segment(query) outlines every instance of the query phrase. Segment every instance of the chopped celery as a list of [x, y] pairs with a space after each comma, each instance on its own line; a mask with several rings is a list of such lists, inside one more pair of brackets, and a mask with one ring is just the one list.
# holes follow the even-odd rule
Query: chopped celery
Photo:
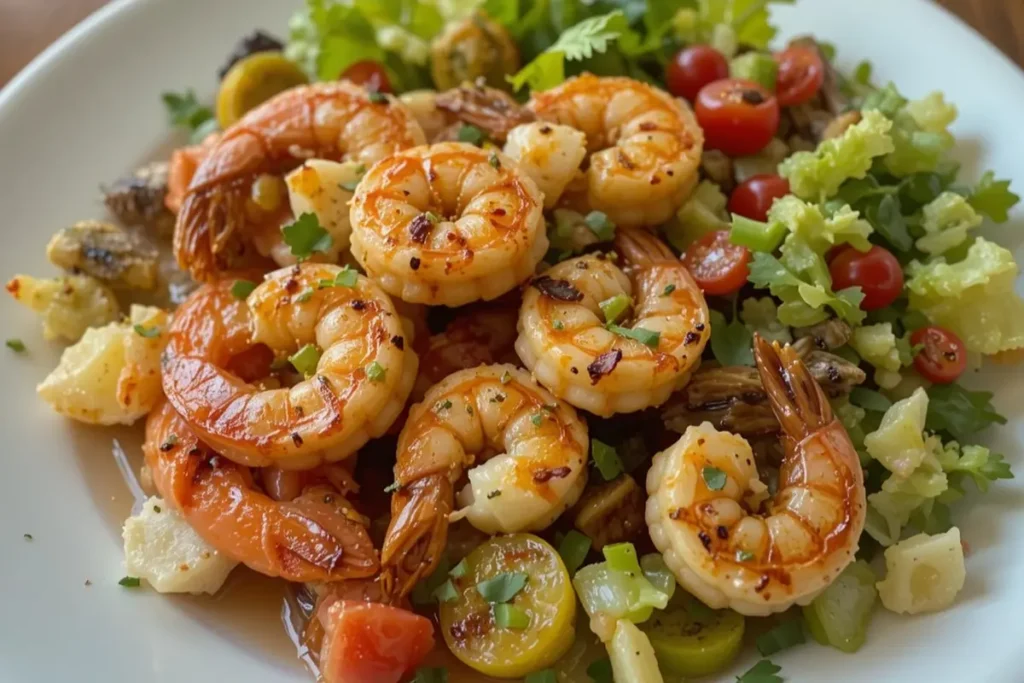
[[655, 653], [646, 635], [632, 623], [625, 620], [619, 620], [616, 624], [614, 634], [608, 646], [608, 650], [615, 681], [653, 683], [664, 683]]
[[788, 233], [786, 225], [780, 222], [760, 222], [738, 215], [734, 215], [730, 232], [730, 241], [735, 244], [747, 247], [753, 251], [770, 253], [776, 250]]
[[666, 611], [656, 613], [643, 627], [652, 645], [663, 670], [668, 673], [689, 677], [703, 676], [719, 671], [730, 664], [737, 654], [742, 644], [745, 622], [742, 616], [731, 610], [711, 610], [691, 596], [680, 592]]
[[726, 207], [728, 199], [715, 183], [707, 180], [700, 182], [686, 203], [679, 211], [674, 220], [664, 227], [666, 238], [678, 251], [685, 251], [688, 246], [707, 233], [730, 228]]
[[775, 92], [779, 68], [778, 64], [773, 57], [769, 54], [752, 51], [733, 58], [730, 63], [730, 77], [748, 80], [758, 83], [771, 92]]
[[641, 570], [635, 548], [631, 543], [617, 543], [607, 545], [603, 547], [602, 552], [611, 570], [620, 572], [638, 574]]
[[857, 561], [847, 567], [825, 591], [802, 609], [810, 631], [815, 640], [824, 645], [830, 645], [844, 652], [854, 653], [863, 645], [877, 595], [875, 584], [877, 577], [865, 561]]
[[640, 558], [640, 566], [645, 577], [660, 591], [668, 596], [671, 601], [676, 589], [676, 580], [675, 576], [667, 566], [661, 553], [650, 553]]
[[613, 570], [606, 561], [580, 568], [573, 579], [573, 585], [584, 609], [591, 618], [591, 627], [604, 642], [608, 640], [615, 620], [625, 619], [638, 623], [648, 620], [655, 609], [664, 609], [668, 604], [669, 596], [655, 587], [641, 572]]

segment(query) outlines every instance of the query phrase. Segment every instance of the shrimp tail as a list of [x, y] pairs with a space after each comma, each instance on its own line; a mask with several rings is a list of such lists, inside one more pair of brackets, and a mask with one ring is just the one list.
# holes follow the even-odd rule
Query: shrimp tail
[[412, 590], [416, 583], [430, 575], [437, 566], [446, 544], [448, 523], [454, 497], [453, 486], [445, 474], [436, 474], [412, 482], [395, 493], [392, 502], [392, 521], [388, 530], [382, 552], [383, 578], [386, 594], [393, 596], [405, 596]]
[[624, 228], [616, 231], [614, 245], [627, 262], [636, 266], [647, 266], [666, 263], [678, 264], [679, 259], [663, 241], [646, 229]]
[[796, 350], [790, 344], [783, 347], [777, 342], [770, 342], [759, 335], [754, 334], [754, 354], [756, 365], [770, 404], [786, 436], [797, 442], [831, 424], [834, 418], [831, 406], [827, 398]]

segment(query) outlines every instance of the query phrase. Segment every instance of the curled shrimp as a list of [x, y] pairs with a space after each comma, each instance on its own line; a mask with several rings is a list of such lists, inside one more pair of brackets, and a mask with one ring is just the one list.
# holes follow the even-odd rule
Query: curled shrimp
[[294, 499], [278, 502], [257, 490], [250, 470], [222, 458], [200, 441], [169, 403], [164, 401], [148, 416], [143, 450], [154, 484], [164, 500], [175, 507], [199, 535], [219, 551], [258, 572], [296, 582], [320, 581], [326, 582], [374, 576], [380, 570], [376, 553], [362, 518], [333, 487], [318, 484], [305, 487]]
[[[710, 336], [709, 313], [703, 294], [679, 259], [658, 238], [643, 230], [619, 230], [615, 245], [624, 256], [624, 269], [603, 254], [591, 254], [561, 262], [534, 279], [524, 293], [516, 349], [524, 364], [532, 371], [540, 383], [562, 400], [600, 416], [636, 411], [662, 404], [672, 393], [686, 385]], [[627, 306], [614, 324], [607, 324], [601, 303], [616, 300]]]
[[568, 125], [586, 134], [589, 159], [584, 186], [566, 200], [570, 207], [582, 211], [599, 210], [605, 213], [620, 227], [653, 226], [665, 222], [680, 208], [697, 182], [704, 137], [691, 111], [685, 103], [650, 85], [624, 77], [599, 77], [586, 73], [550, 90], [535, 94], [528, 106], [541, 120]]
[[365, 89], [348, 82], [332, 82], [291, 88], [257, 107], [223, 133], [199, 163], [182, 202], [175, 229], [174, 250], [179, 265], [201, 281], [213, 279], [222, 271], [265, 265], [271, 249], [279, 242], [279, 227], [290, 218], [281, 176], [309, 158], [357, 162], [368, 166], [393, 152], [424, 143], [426, 137], [410, 112], [391, 96], [371, 96]]
[[[243, 465], [303, 469], [348, 457], [369, 440], [385, 433], [404, 407], [418, 370], [418, 357], [405, 340], [404, 326], [389, 298], [368, 278], [332, 265], [306, 263], [272, 272], [243, 302], [231, 295], [232, 281], [224, 280], [200, 287], [177, 311], [170, 329], [164, 364], [163, 387], [169, 400], [201, 438], [225, 456]], [[255, 355], [286, 357], [303, 349], [307, 378], [290, 387], [263, 389], [242, 379], [232, 364]]]
[[728, 607], [745, 615], [764, 615], [785, 610], [794, 604], [805, 605], [829, 585], [854, 558], [865, 519], [866, 504], [863, 474], [857, 453], [840, 421], [834, 417], [827, 398], [793, 348], [755, 337], [755, 354], [758, 370], [774, 412], [782, 426], [784, 452], [777, 493], [769, 499], [766, 486], [760, 481], [750, 445], [741, 437], [716, 430], [708, 423], [689, 428], [678, 442], [655, 457], [647, 479], [648, 498], [646, 516], [653, 541], [684, 588], [713, 608]]
[[400, 152], [373, 166], [358, 185], [351, 209], [352, 253], [367, 272], [386, 291], [408, 302], [432, 305], [459, 306], [479, 299], [490, 300], [506, 293], [531, 275], [548, 248], [540, 191], [533, 181], [518, 171], [516, 165], [498, 151], [488, 151], [466, 143], [441, 143]]
[[[511, 365], [490, 365], [457, 372], [430, 389], [422, 402], [414, 406], [399, 438], [395, 474], [397, 488], [392, 498], [392, 518], [381, 555], [385, 574], [395, 595], [405, 596], [419, 580], [432, 573], [446, 544], [448, 522], [465, 517], [476, 529], [490, 533], [543, 530], [578, 499], [586, 483], [587, 425], [570, 406], [555, 399], [524, 371]], [[465, 470], [469, 467], [467, 484], [457, 494], [460, 509], [452, 515], [456, 497], [454, 489]]]

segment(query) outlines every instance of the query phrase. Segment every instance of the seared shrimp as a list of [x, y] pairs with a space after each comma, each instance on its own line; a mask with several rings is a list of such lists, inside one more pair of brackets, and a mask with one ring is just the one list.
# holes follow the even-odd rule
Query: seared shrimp
[[586, 134], [589, 157], [585, 186], [566, 198], [570, 207], [581, 211], [600, 210], [620, 227], [653, 226], [665, 222], [680, 208], [697, 182], [704, 137], [691, 111], [685, 103], [650, 85], [624, 77], [600, 77], [584, 74], [550, 90], [535, 94], [528, 106], [541, 120], [568, 125]]
[[213, 279], [222, 271], [264, 265], [271, 249], [280, 242], [279, 229], [290, 217], [281, 176], [309, 158], [351, 161], [367, 166], [396, 151], [424, 143], [426, 137], [410, 112], [393, 97], [380, 95], [373, 97], [363, 88], [345, 81], [296, 87], [279, 94], [246, 114], [240, 121], [225, 131], [199, 163], [182, 203], [175, 230], [174, 249], [179, 265], [201, 281]]
[[[423, 401], [413, 407], [399, 439], [395, 473], [397, 489], [392, 498], [392, 518], [382, 553], [383, 568], [395, 595], [406, 595], [416, 582], [433, 572], [446, 543], [448, 522], [464, 517], [477, 529], [492, 534], [544, 529], [578, 499], [586, 483], [587, 425], [574, 411], [535, 383], [526, 372], [511, 365], [490, 365], [457, 372], [429, 390]], [[465, 469], [494, 453], [498, 453], [468, 471], [468, 483], [458, 494], [459, 510], [452, 515], [455, 496], [454, 489]]]
[[163, 402], [147, 419], [144, 452], [154, 483], [164, 500], [175, 507], [199, 535], [219, 551], [261, 573], [295, 582], [336, 581], [374, 576], [379, 569], [377, 555], [361, 517], [333, 487], [309, 486], [293, 499], [281, 503], [256, 490], [250, 471], [221, 457], [200, 441], [168, 402]]
[[[403, 325], [389, 298], [369, 279], [336, 266], [308, 263], [272, 272], [243, 302], [231, 296], [232, 281], [224, 280], [201, 287], [176, 311], [165, 356], [163, 383], [165, 394], [201, 438], [224, 455], [240, 464], [302, 469], [348, 457], [370, 439], [384, 434], [403, 408], [415, 380], [418, 364], [416, 353], [405, 342]], [[234, 364], [263, 350], [264, 358], [295, 354], [301, 348], [308, 377], [293, 386], [264, 390], [241, 379]]]
[[542, 122], [534, 122], [517, 126], [509, 134], [503, 150], [506, 154], [517, 161], [521, 170], [534, 180], [543, 194], [545, 208], [551, 209], [557, 204], [565, 190], [580, 172], [579, 166], [587, 154], [586, 137], [582, 132], [568, 126]]
[[[679, 259], [658, 238], [643, 230], [619, 230], [615, 243], [626, 259], [625, 270], [603, 254], [591, 254], [561, 262], [533, 280], [523, 295], [516, 349], [523, 362], [549, 391], [575, 406], [601, 416], [637, 411], [664, 403], [673, 392], [685, 386], [698, 363], [710, 335], [709, 313], [703, 294]], [[621, 318], [606, 322], [600, 303], [615, 299], [628, 305]]]
[[506, 293], [531, 275], [548, 248], [540, 193], [533, 181], [518, 171], [514, 163], [502, 154], [463, 143], [442, 143], [397, 153], [373, 166], [358, 186], [351, 208], [352, 253], [369, 275], [389, 293], [412, 303], [457, 306], [481, 299], [490, 300]]
[[863, 475], [857, 453], [840, 421], [834, 417], [827, 398], [793, 348], [755, 337], [755, 359], [773, 410], [782, 426], [785, 455], [779, 473], [778, 492], [770, 498], [759, 478], [750, 445], [741, 437], [716, 430], [708, 423], [689, 428], [677, 443], [655, 457], [647, 479], [648, 498], [646, 516], [653, 541], [682, 585], [712, 608], [729, 608], [747, 615], [764, 615], [785, 610], [794, 604], [806, 605], [832, 582], [854, 558], [865, 519], [866, 502]]

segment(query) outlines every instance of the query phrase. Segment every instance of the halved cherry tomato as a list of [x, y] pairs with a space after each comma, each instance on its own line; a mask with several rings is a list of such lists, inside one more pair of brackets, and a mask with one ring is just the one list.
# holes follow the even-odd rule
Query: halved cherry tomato
[[665, 74], [667, 87], [673, 95], [692, 101], [703, 87], [712, 82], [729, 77], [729, 63], [723, 54], [709, 45], [693, 45], [677, 52], [667, 66]]
[[938, 384], [947, 384], [956, 380], [966, 369], [967, 360], [965, 346], [961, 339], [952, 331], [936, 326], [929, 326], [918, 329], [910, 335], [910, 343], [914, 346], [924, 346], [914, 357], [914, 367], [925, 379]]
[[727, 229], [708, 233], [689, 246], [683, 258], [684, 264], [704, 292], [710, 295], [727, 295], [740, 289], [745, 283], [749, 275], [750, 252], [745, 246], [731, 244]]
[[825, 68], [822, 60], [816, 50], [797, 46], [792, 46], [774, 56], [779, 65], [776, 94], [780, 106], [793, 106], [807, 102], [817, 94], [824, 82]]
[[386, 70], [382, 64], [374, 60], [368, 59], [355, 62], [349, 66], [342, 72], [340, 79], [349, 81], [373, 91], [387, 93], [393, 92]]
[[881, 309], [891, 305], [899, 296], [903, 288], [904, 282], [903, 272], [899, 262], [891, 252], [874, 244], [867, 252], [861, 252], [852, 247], [846, 247], [831, 260], [829, 268], [833, 283], [833, 289], [838, 290], [856, 286], [861, 288], [864, 294], [860, 308], [866, 311]]
[[398, 683], [413, 671], [434, 646], [433, 626], [430, 620], [406, 610], [377, 603], [348, 600], [339, 600], [330, 606], [320, 617], [325, 630], [324, 643], [321, 652], [320, 666], [324, 683]]
[[698, 122], [704, 131], [706, 148], [720, 150], [730, 156], [746, 156], [756, 154], [770, 142], [778, 129], [780, 116], [778, 102], [773, 94], [755, 82], [739, 79], [724, 79], [707, 84], [697, 95], [695, 111]]
[[754, 220], [763, 222], [767, 220], [767, 214], [774, 200], [790, 194], [790, 185], [787, 179], [775, 174], [761, 174], [749, 178], [735, 188], [731, 195], [728, 206], [729, 212]]

